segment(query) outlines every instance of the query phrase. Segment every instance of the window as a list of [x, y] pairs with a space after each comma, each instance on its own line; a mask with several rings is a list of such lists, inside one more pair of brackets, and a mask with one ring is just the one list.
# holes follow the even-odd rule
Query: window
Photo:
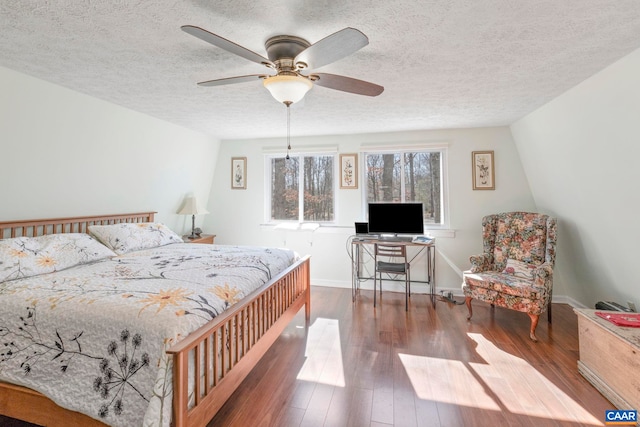
[[334, 155], [302, 155], [298, 156], [291, 156], [288, 160], [283, 157], [274, 157], [268, 158], [268, 167], [270, 171], [270, 221], [294, 221], [329, 222], [334, 221], [334, 174]]
[[445, 153], [444, 149], [430, 150], [394, 152], [373, 152], [365, 153], [366, 185], [366, 202], [423, 202], [425, 224], [440, 225], [445, 225], [443, 181], [443, 168]]

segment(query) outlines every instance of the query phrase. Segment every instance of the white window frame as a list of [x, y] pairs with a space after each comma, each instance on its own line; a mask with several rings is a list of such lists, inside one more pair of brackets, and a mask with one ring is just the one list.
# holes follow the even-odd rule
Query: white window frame
[[329, 156], [333, 157], [333, 183], [332, 187], [333, 197], [333, 221], [304, 221], [304, 171], [299, 171], [298, 191], [298, 220], [279, 220], [271, 219], [272, 198], [271, 187], [272, 159], [286, 157], [286, 153], [276, 152], [265, 154], [265, 195], [265, 207], [264, 216], [266, 224], [301, 224], [311, 222], [323, 225], [334, 225], [338, 223], [337, 213], [338, 213], [337, 203], [338, 197], [338, 176], [339, 170], [337, 150], [333, 149], [320, 148], [309, 151], [297, 151], [294, 153], [289, 153], [289, 157], [297, 157], [301, 160], [299, 164], [301, 168], [305, 168], [303, 158], [313, 156]]
[[[409, 152], [415, 152], [436, 151], [441, 153], [441, 192], [442, 224], [424, 223], [425, 231], [430, 230], [448, 230], [450, 226], [448, 176], [448, 144], [444, 143], [435, 143], [433, 144], [418, 144], [378, 145], [369, 145], [361, 146], [360, 155], [360, 182], [362, 182], [362, 217], [367, 218], [368, 212], [367, 189], [367, 171], [366, 156], [369, 154], [403, 154]], [[401, 172], [401, 191], [404, 196], [404, 171]]]

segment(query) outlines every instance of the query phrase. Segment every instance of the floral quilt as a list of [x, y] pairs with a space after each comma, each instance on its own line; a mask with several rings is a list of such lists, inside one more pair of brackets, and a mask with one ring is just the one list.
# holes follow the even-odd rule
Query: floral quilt
[[285, 269], [297, 259], [294, 252], [282, 249], [180, 243], [134, 252], [55, 272], [0, 283], [0, 381], [22, 385], [41, 392], [63, 407], [84, 413], [113, 426], [169, 426], [171, 420], [172, 386], [172, 362], [164, 350], [210, 320]]

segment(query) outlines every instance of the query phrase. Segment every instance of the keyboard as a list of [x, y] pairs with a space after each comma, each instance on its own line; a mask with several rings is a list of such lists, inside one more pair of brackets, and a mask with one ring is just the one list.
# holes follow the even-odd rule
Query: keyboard
[[380, 236], [379, 240], [381, 241], [390, 242], [412, 242], [413, 238], [412, 236], [386, 236], [382, 235], [384, 236]]

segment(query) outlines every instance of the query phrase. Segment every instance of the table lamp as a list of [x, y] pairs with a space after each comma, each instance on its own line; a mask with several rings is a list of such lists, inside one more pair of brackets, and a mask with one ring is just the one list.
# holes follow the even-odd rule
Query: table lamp
[[192, 215], [192, 228], [191, 235], [187, 236], [190, 239], [194, 239], [198, 237], [195, 233], [195, 215], [204, 214], [210, 213], [207, 210], [200, 208], [197, 204], [195, 197], [188, 197], [185, 201], [183, 207], [176, 213], [183, 215]]

